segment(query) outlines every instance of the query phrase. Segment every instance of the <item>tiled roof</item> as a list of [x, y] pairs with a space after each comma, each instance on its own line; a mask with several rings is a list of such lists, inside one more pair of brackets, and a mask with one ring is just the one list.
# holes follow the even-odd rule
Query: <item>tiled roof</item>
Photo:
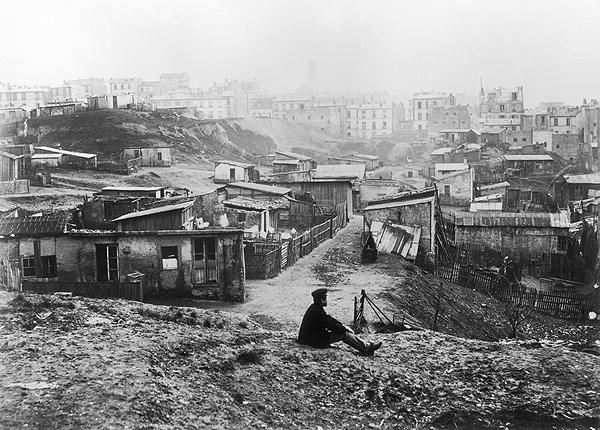
[[0, 220], [0, 236], [29, 236], [52, 235], [61, 234], [66, 231], [68, 218], [68, 214], [62, 213], [57, 214], [48, 214], [37, 216], [33, 216], [14, 218], [6, 218]]

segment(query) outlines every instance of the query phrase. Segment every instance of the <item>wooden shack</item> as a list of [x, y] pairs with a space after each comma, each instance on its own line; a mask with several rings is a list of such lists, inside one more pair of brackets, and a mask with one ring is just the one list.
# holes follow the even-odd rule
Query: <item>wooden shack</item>
[[166, 230], [174, 230], [185, 229], [189, 226], [189, 222], [192, 217], [192, 212], [193, 200], [187, 202], [154, 208], [131, 213], [119, 217], [111, 221], [116, 225], [117, 231], [143, 231]]

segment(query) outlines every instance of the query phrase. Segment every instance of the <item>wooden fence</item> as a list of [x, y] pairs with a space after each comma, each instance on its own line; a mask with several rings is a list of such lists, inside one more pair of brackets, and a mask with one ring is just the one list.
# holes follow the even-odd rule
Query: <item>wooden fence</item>
[[523, 291], [509, 285], [506, 279], [494, 273], [477, 268], [473, 266], [456, 263], [452, 265], [437, 265], [437, 275], [441, 278], [475, 290], [484, 293], [489, 294], [505, 302], [520, 303], [524, 306], [530, 307], [539, 312], [563, 318], [579, 319], [585, 317], [590, 310], [597, 310], [592, 301], [578, 293], [527, 291]]
[[346, 225], [348, 219], [336, 215], [292, 238], [287, 240], [263, 239], [258, 239], [247, 236], [244, 240], [245, 247], [244, 252], [247, 279], [265, 279], [275, 277], [287, 267], [293, 265], [301, 258], [311, 253], [318, 245], [331, 238], [338, 230]]
[[8, 260], [0, 260], [0, 286], [10, 291], [20, 291], [22, 279], [21, 274], [21, 270], [13, 264]]
[[23, 280], [22, 285], [23, 291], [33, 292], [40, 294], [51, 294], [57, 292], [70, 292], [74, 295], [95, 298], [121, 298], [131, 300], [138, 300], [143, 301], [144, 297], [144, 283], [112, 283], [90, 282], [60, 282], [56, 281], [44, 282], [36, 282]]

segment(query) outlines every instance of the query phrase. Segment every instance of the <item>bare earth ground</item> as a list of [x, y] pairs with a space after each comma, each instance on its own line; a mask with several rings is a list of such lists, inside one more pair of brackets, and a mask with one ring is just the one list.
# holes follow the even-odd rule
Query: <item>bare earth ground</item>
[[[506, 328], [501, 319], [501, 307], [492, 299], [452, 285], [447, 286], [438, 333], [427, 330], [431, 323], [431, 291], [436, 279], [393, 256], [381, 256], [376, 265], [360, 265], [357, 243], [361, 220], [357, 217], [342, 231], [273, 280], [248, 282], [248, 302], [236, 305], [218, 305], [219, 309], [199, 309], [211, 303], [190, 301], [185, 306], [171, 307], [122, 301], [48, 296], [17, 296], [0, 291], [0, 428], [119, 428], [302, 429], [379, 428], [383, 429], [468, 428], [528, 429], [549, 428], [600, 429], [600, 357], [575, 350], [561, 342], [483, 341], [479, 339], [504, 337]], [[297, 345], [295, 338], [303, 312], [310, 301], [310, 291], [325, 284], [331, 288], [329, 312], [348, 323], [352, 317], [352, 298], [363, 288], [389, 314], [403, 315], [423, 330], [363, 335], [368, 340], [382, 340], [385, 346], [373, 357], [358, 357], [345, 344], [321, 351]], [[597, 327], [583, 324], [571, 327], [597, 337]]]

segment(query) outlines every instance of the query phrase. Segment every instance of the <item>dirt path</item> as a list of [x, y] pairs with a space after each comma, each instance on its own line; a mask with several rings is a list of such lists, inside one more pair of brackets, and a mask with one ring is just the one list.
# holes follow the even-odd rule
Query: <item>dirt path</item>
[[[333, 238], [322, 243], [309, 255], [301, 259], [292, 266], [287, 268], [275, 278], [264, 280], [246, 280], [247, 300], [244, 304], [225, 304], [195, 300], [190, 302], [161, 301], [161, 303], [204, 308], [215, 308], [240, 313], [251, 317], [266, 328], [296, 331], [306, 309], [312, 302], [311, 292], [316, 288], [327, 287], [330, 291], [327, 312], [344, 322], [350, 324], [353, 318], [354, 297], [360, 295], [361, 289], [366, 289], [369, 296], [375, 298], [393, 283], [403, 279], [397, 276], [393, 277], [385, 273], [376, 265], [361, 265], [360, 260], [360, 233], [362, 229], [362, 216], [354, 215], [346, 227], [339, 231]], [[395, 311], [386, 303], [378, 303], [391, 318]]]

